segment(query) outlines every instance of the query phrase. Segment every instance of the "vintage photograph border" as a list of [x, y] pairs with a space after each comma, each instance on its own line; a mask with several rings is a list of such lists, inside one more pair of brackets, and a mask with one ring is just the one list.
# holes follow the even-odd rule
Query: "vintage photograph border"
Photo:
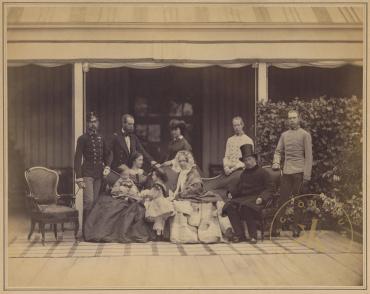
[[[3, 219], [2, 236], [3, 238], [2, 247], [3, 262], [2, 273], [3, 284], [1, 288], [2, 291], [36, 291], [40, 292], [51, 291], [98, 291], [147, 290], [161, 290], [165, 291], [174, 290], [180, 291], [195, 290], [226, 290], [232, 292], [236, 290], [256, 290], [254, 291], [273, 290], [295, 291], [302, 290], [342, 290], [346, 291], [353, 290], [368, 290], [368, 257], [367, 253], [368, 239], [367, 233], [368, 229], [367, 223], [368, 219], [367, 215], [368, 211], [367, 208], [368, 202], [366, 197], [363, 197], [364, 218], [363, 237], [363, 286], [347, 286], [343, 287], [337, 286], [298, 287], [300, 286], [288, 287], [228, 287], [224, 288], [220, 287], [210, 287], [170, 288], [139, 288], [135, 287], [123, 288], [54, 288], [7, 288], [7, 265], [8, 259], [7, 255], [8, 213], [7, 192], [8, 170], [7, 147], [8, 133], [7, 115], [7, 80], [6, 37], [7, 33], [6, 12], [7, 8], [12, 6], [29, 5], [67, 4], [75, 5], [136, 4], [148, 4], [159, 3], [155, 1], [134, 1], [89, 1], [47, 1], [43, 2], [37, 1], [6, 1], [2, 2], [2, 45], [3, 79], [2, 84], [3, 88], [2, 93], [2, 120], [3, 124], [2, 143], [2, 155], [3, 159], [2, 176], [2, 188], [3, 194], [2, 207]], [[363, 160], [364, 164], [363, 171], [363, 187], [364, 195], [367, 196], [367, 168], [367, 152], [368, 146], [367, 142], [368, 106], [367, 96], [368, 72], [367, 73], [368, 63], [368, 2], [356, 1], [325, 1], [323, 2], [315, 1], [231, 1], [226, 4], [256, 4], [260, 5], [277, 4], [290, 4], [295, 6], [312, 4], [333, 6], [343, 4], [363, 5], [365, 12], [363, 27], [363, 46], [364, 50], [363, 55], [363, 96], [364, 100], [363, 107], [363, 136], [364, 140], [363, 151]], [[210, 4], [225, 3], [222, 1], [197, 1], [166, 1], [166, 3], [181, 4]]]

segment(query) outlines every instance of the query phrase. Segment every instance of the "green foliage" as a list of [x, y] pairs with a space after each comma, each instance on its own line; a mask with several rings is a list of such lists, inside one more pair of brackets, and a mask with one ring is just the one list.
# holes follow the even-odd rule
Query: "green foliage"
[[[260, 155], [263, 164], [271, 164], [274, 152], [281, 133], [287, 130], [286, 118], [288, 110], [295, 109], [299, 111], [302, 119], [300, 126], [311, 133], [313, 146], [313, 161], [312, 179], [310, 185], [310, 193], [323, 193], [346, 204], [345, 207], [352, 207], [348, 213], [352, 214], [356, 210], [356, 214], [351, 217], [360, 224], [362, 220], [362, 127], [363, 120], [362, 113], [362, 100], [354, 96], [350, 98], [320, 98], [307, 101], [297, 99], [287, 104], [283, 102], [258, 104], [257, 111], [257, 140], [256, 148]], [[361, 201], [354, 201], [348, 204], [351, 199], [361, 199]]]

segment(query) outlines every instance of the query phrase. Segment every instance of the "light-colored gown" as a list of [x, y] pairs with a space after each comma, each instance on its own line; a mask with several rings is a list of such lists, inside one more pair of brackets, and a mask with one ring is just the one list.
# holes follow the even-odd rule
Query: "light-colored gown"
[[213, 193], [204, 190], [201, 178], [195, 166], [190, 169], [180, 171], [178, 178], [173, 204], [174, 204], [175, 214], [171, 221], [170, 232], [170, 238], [171, 242], [180, 243], [215, 243], [224, 241], [223, 236], [227, 229], [231, 229], [231, 225], [228, 217], [222, 217], [221, 213], [224, 203], [221, 197]]

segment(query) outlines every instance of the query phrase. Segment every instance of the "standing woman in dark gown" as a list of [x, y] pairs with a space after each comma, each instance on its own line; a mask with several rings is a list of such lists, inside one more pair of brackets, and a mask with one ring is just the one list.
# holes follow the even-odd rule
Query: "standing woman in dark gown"
[[175, 157], [178, 151], [182, 151], [183, 150], [192, 152], [192, 147], [184, 137], [183, 135], [186, 129], [186, 125], [184, 121], [176, 120], [178, 119], [174, 119], [170, 121], [169, 125], [171, 136], [171, 141], [169, 142], [165, 161], [164, 166], [172, 165], [172, 161]]

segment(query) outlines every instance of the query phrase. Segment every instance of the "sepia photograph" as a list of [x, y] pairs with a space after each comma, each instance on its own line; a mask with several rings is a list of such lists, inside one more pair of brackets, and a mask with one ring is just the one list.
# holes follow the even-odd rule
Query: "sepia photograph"
[[83, 290], [89, 292], [145, 291], [149, 290], [238, 293], [291, 290], [295, 292], [332, 291], [367, 293], [367, 98], [368, 2], [351, 2], [204, 0], [122, 0], [118, 1], [2, 2], [2, 81], [2, 210], [2, 292], [71, 292]]

